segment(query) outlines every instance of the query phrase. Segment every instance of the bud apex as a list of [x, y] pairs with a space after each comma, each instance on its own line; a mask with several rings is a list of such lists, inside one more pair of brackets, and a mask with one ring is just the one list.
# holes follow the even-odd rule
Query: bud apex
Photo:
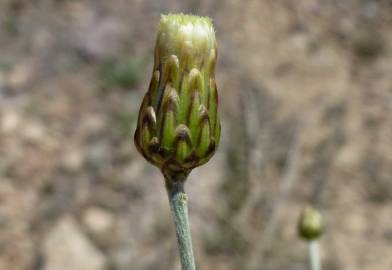
[[324, 230], [324, 226], [322, 217], [320, 213], [316, 210], [311, 207], [307, 206], [303, 211], [300, 216], [300, 217], [298, 225], [298, 232], [300, 236], [301, 237], [309, 241], [318, 239], [322, 234]]

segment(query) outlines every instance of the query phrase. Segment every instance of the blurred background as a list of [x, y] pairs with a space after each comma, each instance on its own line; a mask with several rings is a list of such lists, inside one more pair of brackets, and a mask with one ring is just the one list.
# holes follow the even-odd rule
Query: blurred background
[[388, 0], [305, 0], [235, 1], [75, 0], [0, 0], [0, 270], [180, 270], [174, 231], [161, 173], [137, 154], [132, 138], [139, 107], [151, 76], [153, 50], [157, 26], [161, 13], [180, 12], [211, 16], [214, 20], [219, 48], [217, 75], [223, 131], [219, 151], [208, 164], [193, 171], [187, 183], [190, 205], [190, 220], [197, 264], [199, 270], [266, 270], [307, 269], [307, 245], [296, 236], [296, 225], [300, 211], [308, 203], [320, 209], [326, 221], [327, 231], [320, 241], [324, 270], [392, 270], [392, 2]]

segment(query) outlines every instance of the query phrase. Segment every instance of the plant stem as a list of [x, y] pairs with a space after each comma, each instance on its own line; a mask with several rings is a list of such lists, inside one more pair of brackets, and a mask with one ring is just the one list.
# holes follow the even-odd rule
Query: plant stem
[[195, 270], [195, 265], [192, 247], [192, 243], [189, 224], [188, 215], [187, 200], [187, 196], [184, 190], [184, 181], [171, 181], [174, 179], [166, 179], [166, 187], [168, 194], [170, 205], [175, 226], [182, 269], [183, 270]]
[[310, 262], [310, 266], [311, 270], [321, 270], [320, 255], [319, 248], [319, 244], [317, 240], [311, 240], [313, 241], [309, 241], [309, 248]]

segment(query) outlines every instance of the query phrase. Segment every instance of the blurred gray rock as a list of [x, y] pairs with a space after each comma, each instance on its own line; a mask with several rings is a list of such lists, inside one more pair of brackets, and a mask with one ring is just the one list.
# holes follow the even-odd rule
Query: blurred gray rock
[[24, 124], [23, 129], [22, 135], [25, 140], [32, 143], [41, 143], [45, 137], [46, 139], [47, 137], [47, 132], [45, 127], [42, 123], [35, 121], [29, 121]]
[[95, 59], [104, 59], [108, 57], [112, 57], [119, 53], [123, 49], [126, 44], [126, 39], [129, 34], [125, 25], [115, 18], [109, 17], [108, 18], [98, 19], [96, 18], [92, 20], [85, 22], [81, 25], [77, 25], [76, 36], [76, 47], [82, 54]]
[[66, 150], [62, 158], [62, 163], [65, 169], [71, 172], [75, 172], [79, 171], [82, 167], [85, 160], [85, 154], [82, 150], [81, 147], [70, 147], [70, 148]]
[[0, 117], [0, 132], [4, 134], [9, 134], [15, 131], [19, 126], [21, 122], [21, 118], [19, 113], [16, 111], [12, 109], [7, 109], [9, 110], [5, 110], [2, 114], [2, 117]]
[[44, 270], [66, 270], [75, 269], [92, 270], [101, 270], [105, 269], [105, 257], [87, 238], [82, 232], [73, 218], [69, 217], [63, 217], [48, 235], [44, 243], [44, 249], [43, 251], [45, 262]]
[[89, 230], [95, 234], [102, 234], [106, 233], [111, 229], [113, 228], [114, 224], [114, 219], [113, 215], [109, 212], [97, 207], [91, 207], [85, 211], [83, 218], [83, 221], [86, 226]]

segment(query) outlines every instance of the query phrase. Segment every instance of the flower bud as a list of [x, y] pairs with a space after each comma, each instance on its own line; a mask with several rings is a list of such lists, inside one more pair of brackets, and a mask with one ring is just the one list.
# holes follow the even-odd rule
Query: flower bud
[[309, 206], [307, 206], [301, 213], [298, 225], [298, 232], [300, 236], [301, 237], [309, 241], [318, 239], [322, 234], [324, 230], [324, 226], [322, 217], [320, 213], [316, 210]]
[[218, 113], [218, 97], [214, 73], [217, 54], [217, 48], [214, 30], [210, 18], [179, 14], [163, 15], [159, 26], [155, 48], [154, 65], [151, 82], [140, 109], [137, 127], [134, 138], [137, 149], [147, 160], [158, 167], [165, 173], [182, 172], [189, 173], [192, 169], [205, 163], [212, 157], [218, 145], [220, 136], [220, 125]]

